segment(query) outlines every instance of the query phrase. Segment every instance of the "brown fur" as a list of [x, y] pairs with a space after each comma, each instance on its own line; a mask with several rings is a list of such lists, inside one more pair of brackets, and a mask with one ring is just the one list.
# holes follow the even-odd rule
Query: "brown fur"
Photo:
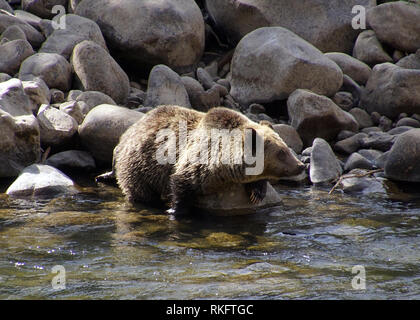
[[[118, 184], [128, 199], [133, 202], [152, 202], [162, 200], [170, 200], [172, 208], [176, 211], [189, 200], [193, 200], [195, 196], [223, 191], [233, 184], [248, 184], [252, 203], [264, 199], [265, 189], [261, 181], [296, 175], [302, 171], [303, 165], [290, 151], [286, 145], [276, 133], [268, 126], [257, 124], [239, 113], [225, 108], [213, 108], [207, 114], [182, 107], [172, 106], [161, 106], [151, 111], [124, 133], [114, 152], [114, 168]], [[205, 165], [197, 163], [191, 163], [187, 156], [196, 153], [200, 150], [199, 142], [193, 139], [189, 140], [185, 150], [177, 150], [177, 161], [175, 165], [170, 164], [160, 165], [156, 159], [156, 152], [160, 145], [156, 143], [157, 132], [162, 129], [170, 129], [177, 133], [179, 120], [186, 120], [188, 132], [198, 128], [209, 131], [213, 129], [253, 129], [264, 134], [264, 172], [258, 176], [245, 176], [245, 164], [238, 165], [214, 164]], [[253, 190], [253, 183], [257, 182], [257, 189]], [[179, 143], [177, 134], [177, 147]]]

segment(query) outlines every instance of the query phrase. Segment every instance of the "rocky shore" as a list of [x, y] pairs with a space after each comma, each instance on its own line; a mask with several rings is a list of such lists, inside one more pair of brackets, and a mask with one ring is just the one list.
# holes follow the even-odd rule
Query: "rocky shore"
[[[146, 1], [132, 0], [34, 0], [10, 1], [0, 0], [0, 178], [16, 179], [5, 192], [12, 196], [34, 196], [77, 192], [77, 187], [65, 173], [76, 169], [84, 173], [102, 173], [111, 167], [113, 151], [123, 133], [146, 113], [159, 105], [170, 104], [206, 111], [213, 107], [223, 106], [243, 113], [255, 121], [268, 120], [285, 142], [307, 166], [307, 174], [294, 179], [301, 183], [333, 186], [343, 174], [349, 173], [362, 178], [344, 179], [338, 188], [350, 192], [386, 192], [387, 183], [420, 182], [420, 1], [333, 0], [304, 1], [278, 0], [178, 0]], [[245, 196], [238, 192], [237, 198], [216, 196], [202, 202], [203, 207], [219, 204], [238, 207]], [[361, 23], [366, 16], [366, 28], [352, 28], [357, 13]], [[353, 12], [354, 6], [361, 6], [367, 11]], [[273, 204], [280, 200], [273, 194]]]

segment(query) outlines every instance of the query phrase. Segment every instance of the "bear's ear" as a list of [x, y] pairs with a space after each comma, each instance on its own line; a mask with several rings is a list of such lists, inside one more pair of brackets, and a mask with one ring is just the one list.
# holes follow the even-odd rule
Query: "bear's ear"
[[269, 127], [270, 128], [274, 130], [272, 123], [266, 120], [261, 120], [259, 123], [260, 125]]

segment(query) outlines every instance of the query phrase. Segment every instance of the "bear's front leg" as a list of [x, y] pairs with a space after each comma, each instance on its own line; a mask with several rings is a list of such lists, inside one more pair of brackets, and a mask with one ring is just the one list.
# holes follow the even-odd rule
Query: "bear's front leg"
[[171, 207], [167, 212], [175, 216], [181, 216], [189, 214], [192, 203], [195, 193], [194, 186], [187, 180], [185, 175], [174, 174], [170, 177], [171, 201], [170, 203]]
[[251, 203], [256, 204], [260, 203], [265, 197], [266, 196], [267, 188], [267, 180], [262, 180], [254, 182], [245, 184], [244, 186], [246, 191], [249, 196]]

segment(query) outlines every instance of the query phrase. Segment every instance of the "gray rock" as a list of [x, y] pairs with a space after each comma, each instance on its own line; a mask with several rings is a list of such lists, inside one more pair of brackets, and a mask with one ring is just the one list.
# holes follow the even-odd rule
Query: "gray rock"
[[363, 130], [359, 130], [364, 133], [369, 134], [372, 132], [383, 132], [381, 128], [377, 127], [367, 127], [365, 128], [361, 129]]
[[264, 199], [260, 203], [256, 204], [251, 203], [243, 185], [235, 185], [227, 192], [222, 192], [205, 196], [198, 197], [194, 205], [198, 208], [215, 215], [226, 216], [232, 216], [249, 214], [253, 214], [259, 212], [263, 209], [280, 205], [282, 202], [280, 194], [276, 191], [270, 183], [268, 183], [266, 195]]
[[0, 83], [5, 82], [11, 79], [13, 78], [9, 75], [5, 73], [0, 73]]
[[99, 26], [93, 21], [84, 17], [72, 14], [67, 14], [61, 19], [66, 18], [66, 28], [54, 30], [52, 34], [47, 39], [40, 48], [40, 52], [51, 53], [56, 53], [61, 55], [68, 59], [70, 59], [72, 53], [75, 46], [85, 40], [89, 40], [94, 42], [106, 50], [108, 50]]
[[398, 135], [408, 131], [414, 129], [414, 127], [406, 126], [399, 126], [392, 129], [387, 132], [387, 133], [391, 135]]
[[41, 27], [41, 23], [43, 19], [29, 12], [21, 10], [15, 10], [15, 16], [21, 20], [27, 23], [33, 27], [38, 30], [42, 30]]
[[5, 29], [5, 30], [1, 35], [0, 40], [6, 39], [10, 41], [17, 40], [27, 40], [25, 33], [22, 30], [18, 25], [13, 25]]
[[36, 108], [36, 107], [25, 93], [22, 82], [19, 80], [14, 78], [7, 81], [0, 83], [0, 110], [6, 111], [8, 113], [12, 116], [31, 115]]
[[367, 64], [372, 66], [378, 64], [388, 62], [393, 62], [393, 60], [384, 50], [381, 44], [377, 38], [375, 32], [372, 30], [366, 30], [361, 33], [358, 37], [355, 44], [353, 51], [353, 56], [357, 59]]
[[354, 104], [354, 99], [351, 93], [342, 91], [338, 92], [337, 92], [332, 99], [335, 104], [339, 106], [342, 110], [346, 111], [350, 111], [353, 108]]
[[40, 149], [40, 133], [38, 123], [33, 115], [26, 115], [14, 117], [0, 108], [0, 126], [1, 130], [0, 149], [0, 177], [14, 177], [18, 175], [23, 168], [35, 162], [39, 161], [41, 152]]
[[379, 150], [385, 152], [391, 149], [397, 137], [383, 132], [371, 132], [368, 137], [362, 138], [361, 142], [361, 146], [362, 148]]
[[371, 113], [371, 118], [374, 124], [375, 125], [379, 125], [381, 117], [381, 116], [377, 111], [376, 113], [375, 111]]
[[41, 136], [41, 144], [44, 146], [60, 146], [64, 145], [69, 142], [76, 132], [78, 128], [78, 124], [74, 118], [62, 111], [51, 106], [43, 105], [38, 112], [37, 119], [39, 123], [40, 130]]
[[357, 152], [361, 155], [370, 161], [374, 163], [376, 160], [378, 158], [383, 155], [383, 152], [377, 150], [369, 149], [361, 149]]
[[344, 169], [346, 171], [350, 171], [357, 168], [357, 169], [361, 169], [372, 170], [374, 166], [372, 162], [360, 154], [358, 153], [353, 153], [347, 160], [345, 164]]
[[165, 64], [177, 72], [190, 71], [191, 67], [199, 62], [204, 50], [205, 35], [203, 15], [194, 0], [161, 0], [157, 3], [153, 1], [147, 1], [127, 0], [116, 3], [111, 0], [84, 0], [76, 8], [75, 14], [89, 18], [98, 23], [106, 39], [109, 46], [113, 48], [118, 56], [134, 64], [138, 67], [150, 68], [158, 64]]
[[396, 127], [409, 126], [415, 128], [419, 128], [420, 126], [420, 122], [417, 120], [407, 117], [401, 119], [396, 123]]
[[411, 54], [403, 58], [396, 63], [397, 66], [408, 69], [420, 69], [420, 49], [416, 51], [416, 53]]
[[42, 0], [23, 0], [21, 1], [22, 9], [24, 10], [34, 14], [39, 17], [49, 19], [54, 17], [57, 13], [52, 13], [52, 8], [56, 5], [60, 5], [65, 7], [67, 4], [68, 0], [46, 0], [48, 1]]
[[111, 97], [116, 102], [120, 104], [124, 104], [129, 95], [130, 87], [129, 78], [123, 70], [107, 51], [93, 41], [83, 41], [75, 46], [71, 60], [71, 62], [78, 80], [79, 89], [86, 91], [99, 91], [104, 93]]
[[404, 69], [389, 63], [386, 63], [375, 66], [371, 76], [368, 81], [361, 101], [362, 105], [366, 108], [369, 113], [375, 111], [390, 118], [394, 118], [404, 111], [409, 114], [420, 113], [420, 70], [412, 69]]
[[391, 120], [385, 116], [381, 116], [379, 120], [379, 128], [380, 128], [385, 132], [389, 131], [392, 127], [393, 123], [392, 120]]
[[6, 194], [13, 197], [50, 197], [65, 193], [71, 193], [69, 194], [77, 193], [77, 190], [72, 180], [60, 171], [50, 166], [38, 164], [33, 164], [23, 170], [19, 176], [6, 191]]
[[181, 80], [188, 94], [189, 100], [191, 104], [192, 108], [196, 109], [196, 110], [205, 112], [209, 110], [210, 108], [220, 106], [221, 104], [221, 100], [219, 88], [214, 86], [210, 89], [205, 91], [201, 84], [193, 78], [186, 76], [182, 76]]
[[368, 65], [356, 59], [351, 56], [344, 53], [338, 52], [325, 53], [328, 58], [332, 60], [340, 67], [344, 74], [347, 74], [351, 78], [361, 85], [365, 85], [370, 76], [372, 70]]
[[[387, 194], [387, 188], [385, 184], [386, 179], [369, 176], [365, 177], [358, 177], [343, 179], [340, 186], [344, 192], [349, 193], [360, 193], [365, 195], [380, 194]], [[347, 174], [352, 175], [354, 174], [359, 175], [365, 174], [368, 171], [361, 169], [354, 169]]]
[[302, 152], [302, 156], [309, 156], [310, 158], [312, 151], [312, 146], [310, 147], [305, 148]]
[[32, 80], [38, 77], [42, 79], [46, 83], [49, 88], [55, 88], [64, 91], [69, 91], [71, 87], [72, 77], [72, 72], [71, 67], [67, 60], [63, 57], [61, 55], [49, 53], [37, 53], [24, 60], [19, 71], [19, 79], [24, 80]]
[[358, 125], [353, 116], [339, 108], [332, 100], [326, 97], [312, 93], [310, 91], [298, 89], [290, 96], [287, 102], [288, 108], [288, 112], [291, 124], [297, 131], [302, 139], [305, 146], [311, 145], [314, 138], [319, 137], [328, 140], [334, 139], [340, 131], [345, 130], [354, 131], [358, 131]]
[[12, 14], [14, 13], [14, 11], [6, 0], [0, 0], [0, 9], [4, 10]]
[[79, 127], [79, 133], [82, 143], [93, 156], [98, 163], [101, 164], [111, 165], [113, 155], [113, 151], [118, 142], [120, 137], [130, 126], [143, 117], [142, 113], [125, 108], [116, 106], [103, 104], [95, 107], [88, 113], [83, 122]]
[[188, 94], [185, 88], [181, 78], [178, 74], [165, 65], [157, 65], [152, 70], [149, 77], [147, 93], [146, 99], [144, 105], [146, 106], [155, 107], [161, 105], [176, 105], [186, 107], [191, 107]]
[[[326, 57], [316, 48], [289, 30], [279, 27], [259, 28], [248, 34], [241, 40], [236, 49], [232, 61], [231, 95], [235, 100], [244, 105], [248, 105], [252, 103], [264, 103], [286, 99], [295, 89], [307, 89], [321, 95], [332, 96], [337, 92], [342, 85], [343, 73], [336, 63]], [[296, 54], [296, 48], [299, 48], [299, 54]]]
[[364, 133], [359, 133], [338, 142], [334, 145], [334, 150], [341, 153], [347, 154], [351, 154], [355, 152], [361, 148], [362, 144], [362, 139], [363, 139], [369, 136], [368, 135]]
[[363, 5], [366, 9], [376, 5], [376, 1], [362, 0], [349, 0], [345, 1], [335, 0], [322, 0], [314, 2], [309, 0], [292, 1], [288, 0], [239, 0], [235, 1], [215, 0], [207, 0], [206, 5], [208, 12], [215, 22], [217, 27], [221, 29], [232, 42], [237, 42], [250, 32], [260, 27], [277, 26], [289, 29], [324, 52], [350, 52], [359, 31], [352, 28], [351, 23], [354, 16], [351, 9], [356, 5]]
[[0, 34], [4, 32], [8, 27], [15, 25], [19, 27], [25, 34], [28, 41], [34, 49], [39, 48], [45, 39], [43, 35], [33, 27], [24, 21], [10, 14], [0, 13]]
[[212, 77], [211, 76], [206, 70], [202, 68], [198, 68], [197, 71], [197, 79], [203, 86], [203, 88], [207, 90], [213, 87], [214, 84], [215, 86], [215, 82], [214, 82]]
[[379, 168], [384, 169], [390, 153], [390, 151], [386, 151], [388, 152], [384, 152], [382, 155], [375, 159], [375, 166]]
[[373, 123], [370, 116], [365, 110], [358, 108], [354, 108], [349, 111], [349, 113], [355, 118], [359, 125], [359, 129], [361, 129], [371, 127], [373, 126]]
[[84, 91], [78, 90], [70, 90], [68, 94], [66, 100], [69, 101], [73, 101], [77, 99], [83, 92]]
[[278, 124], [273, 126], [274, 131], [278, 133], [278, 135], [282, 138], [284, 142], [298, 154], [302, 151], [303, 145], [303, 143], [299, 135], [296, 130], [296, 129], [289, 125], [283, 124]]
[[91, 110], [95, 107], [102, 104], [115, 105], [116, 105], [116, 103], [112, 98], [105, 94], [101, 92], [97, 91], [87, 91], [79, 94], [74, 100], [78, 102], [83, 102], [89, 107], [87, 108], [81, 108], [82, 113], [85, 115]]
[[59, 110], [67, 114], [76, 120], [77, 124], [81, 124], [83, 122], [85, 115], [82, 109], [77, 101], [72, 101], [68, 102], [65, 102], [60, 105]]
[[52, 104], [61, 103], [65, 101], [65, 93], [60, 90], [56, 89], [52, 89], [50, 90], [51, 102]]
[[95, 160], [88, 152], [76, 150], [70, 150], [55, 154], [46, 160], [46, 165], [48, 165], [60, 169], [81, 169], [87, 171], [93, 171], [96, 167]]
[[24, 60], [34, 54], [32, 47], [28, 41], [24, 40], [18, 39], [0, 45], [0, 72], [5, 73], [12, 75], [18, 72], [21, 64]]
[[340, 131], [336, 138], [337, 141], [340, 141], [351, 137], [355, 135], [356, 133], [356, 132], [345, 130], [341, 130], [343, 131]]
[[42, 104], [49, 104], [51, 99], [51, 95], [49, 89], [43, 80], [39, 78], [38, 78], [34, 80], [36, 81], [22, 81], [23, 88], [25, 93], [36, 107], [36, 111]]
[[416, 182], [420, 182], [420, 163], [419, 159], [420, 145], [420, 129], [414, 129], [400, 135], [391, 149], [385, 165], [385, 176], [391, 179], [399, 181]]
[[310, 170], [310, 178], [311, 182], [315, 184], [322, 183], [326, 183], [331, 182], [339, 178], [342, 173], [342, 169], [337, 159], [328, 143], [324, 140], [320, 138], [316, 138], [313, 143], [311, 155]]
[[420, 48], [420, 24], [418, 23], [420, 20], [420, 5], [418, 4], [408, 3], [404, 1], [395, 1], [397, 2], [385, 3], [374, 7], [367, 12], [367, 22], [375, 32], [379, 40], [399, 50], [406, 52], [414, 52]]

